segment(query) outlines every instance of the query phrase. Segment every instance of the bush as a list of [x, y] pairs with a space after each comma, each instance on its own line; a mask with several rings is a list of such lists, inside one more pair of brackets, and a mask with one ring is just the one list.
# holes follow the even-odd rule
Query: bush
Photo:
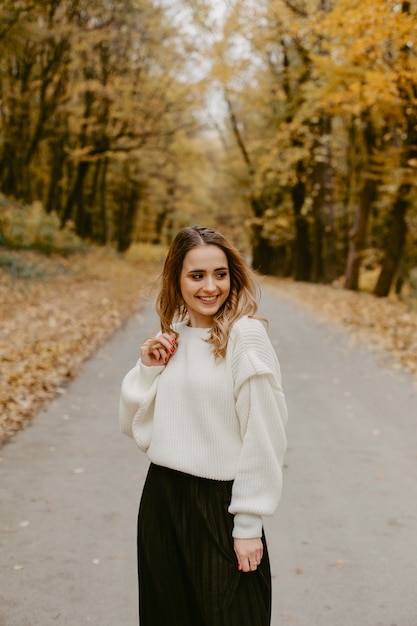
[[72, 225], [68, 223], [65, 227], [61, 228], [58, 216], [53, 213], [47, 214], [40, 203], [36, 202], [28, 206], [23, 206], [7, 201], [4, 197], [0, 197], [0, 245], [12, 249], [34, 249], [48, 255], [53, 253], [57, 253], [65, 256], [73, 252], [83, 250], [87, 247], [74, 232]]
[[124, 254], [124, 258], [129, 261], [136, 262], [145, 262], [156, 263], [162, 265], [165, 259], [167, 252], [167, 247], [162, 245], [158, 245], [147, 243], [133, 243]]

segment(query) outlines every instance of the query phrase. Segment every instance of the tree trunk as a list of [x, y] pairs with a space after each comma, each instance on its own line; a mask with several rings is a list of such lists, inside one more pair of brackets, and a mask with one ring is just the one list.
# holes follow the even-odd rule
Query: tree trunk
[[103, 245], [109, 244], [111, 240], [111, 234], [109, 213], [107, 205], [107, 175], [109, 160], [106, 156], [101, 162], [99, 181], [98, 188], [99, 186], [99, 214], [100, 218], [99, 223], [98, 241]]
[[60, 130], [57, 137], [50, 143], [50, 151], [51, 155], [50, 164], [49, 183], [48, 190], [46, 194], [45, 208], [47, 213], [55, 211], [57, 215], [61, 214], [62, 208], [62, 190], [60, 186], [60, 183], [63, 177], [65, 158], [66, 158], [65, 147], [68, 136]]
[[155, 245], [161, 244], [162, 240], [163, 230], [166, 223], [168, 223], [170, 216], [172, 216], [175, 211], [176, 180], [173, 178], [169, 178], [166, 183], [166, 197], [162, 207], [157, 211], [154, 228], [154, 235], [151, 242]]
[[297, 169], [298, 181], [291, 191], [292, 196], [295, 222], [295, 238], [293, 246], [293, 276], [296, 281], [310, 281], [311, 264], [310, 243], [309, 225], [308, 221], [301, 213], [305, 200], [306, 184], [300, 179], [304, 168], [303, 162], [301, 160], [297, 165]]
[[379, 181], [372, 173], [372, 156], [375, 149], [376, 139], [374, 131], [371, 122], [365, 115], [363, 120], [364, 130], [364, 141], [368, 157], [368, 171], [365, 172], [363, 185], [359, 200], [359, 206], [357, 210], [352, 228], [349, 234], [349, 249], [345, 272], [345, 280], [344, 287], [351, 290], [358, 290], [359, 284], [359, 276], [366, 239], [367, 230], [371, 206], [376, 199]]
[[[83, 191], [84, 183], [89, 167], [90, 163], [85, 161], [78, 164], [77, 169], [76, 179], [67, 200], [61, 219], [62, 227], [71, 219], [75, 220], [77, 234], [83, 237], [84, 228], [82, 224], [84, 211], [83, 200]], [[76, 211], [74, 211], [74, 207], [76, 207]]]
[[285, 245], [277, 246], [272, 246], [269, 240], [262, 236], [262, 225], [253, 222], [251, 229], [252, 266], [254, 270], [266, 275], [279, 276], [283, 277], [288, 275], [288, 260], [287, 249]]
[[354, 224], [349, 234], [349, 250], [345, 274], [345, 288], [353, 290], [358, 290], [359, 284], [359, 276], [363, 253], [365, 246], [366, 236], [371, 206], [376, 199], [377, 183], [374, 179], [367, 178], [363, 186], [360, 200], [360, 204], [356, 214]]
[[333, 192], [333, 176], [331, 162], [330, 136], [331, 132], [331, 118], [327, 115], [322, 115], [318, 125], [319, 134], [316, 140], [313, 151], [314, 155], [314, 171], [313, 180], [314, 184], [313, 197], [313, 213], [314, 217], [313, 240], [312, 277], [313, 282], [330, 283], [337, 277], [337, 270], [335, 236], [335, 226]]
[[114, 215], [114, 228], [118, 252], [125, 252], [130, 246], [133, 239], [135, 222], [138, 210], [140, 194], [137, 184], [132, 181], [127, 189], [121, 188], [119, 193], [115, 199], [117, 204], [117, 210]]
[[373, 294], [380, 297], [386, 297], [389, 293], [393, 282], [399, 269], [400, 263], [406, 240], [407, 226], [405, 217], [409, 203], [408, 196], [411, 188], [411, 184], [402, 184], [398, 196], [393, 209], [393, 220], [389, 232], [385, 256], [375, 289]]

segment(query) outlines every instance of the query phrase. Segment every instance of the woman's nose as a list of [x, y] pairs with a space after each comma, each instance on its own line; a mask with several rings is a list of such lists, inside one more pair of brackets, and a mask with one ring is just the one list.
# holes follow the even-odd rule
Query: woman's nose
[[214, 279], [210, 277], [207, 277], [205, 282], [204, 285], [204, 291], [208, 292], [212, 292], [216, 290], [216, 287]]

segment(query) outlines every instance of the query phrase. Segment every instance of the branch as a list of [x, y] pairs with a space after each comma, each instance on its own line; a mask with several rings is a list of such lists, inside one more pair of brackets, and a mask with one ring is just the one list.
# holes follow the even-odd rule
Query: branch
[[240, 149], [245, 162], [247, 164], [248, 168], [251, 173], [253, 172], [253, 168], [251, 160], [248, 152], [245, 145], [241, 134], [239, 129], [237, 120], [229, 97], [226, 88], [224, 92], [226, 102], [228, 106], [230, 120], [232, 125], [232, 129], [237, 142]]
[[308, 17], [308, 14], [306, 10], [294, 4], [294, 3], [289, 0], [284, 0], [287, 7], [289, 8], [298, 15], [302, 17]]

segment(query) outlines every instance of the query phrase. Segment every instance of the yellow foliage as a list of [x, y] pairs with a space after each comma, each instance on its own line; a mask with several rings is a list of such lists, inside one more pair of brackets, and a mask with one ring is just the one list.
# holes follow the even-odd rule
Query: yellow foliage
[[59, 219], [55, 213], [47, 214], [40, 202], [35, 202], [31, 205], [25, 207], [7, 202], [0, 197], [0, 244], [9, 248], [33, 248], [48, 253], [56, 252], [63, 254], [67, 254], [75, 250], [80, 250], [85, 246], [73, 231], [72, 225], [69, 221], [65, 227], [61, 229]]
[[162, 265], [167, 252], [167, 248], [166, 246], [143, 243], [133, 243], [124, 255], [125, 259], [130, 262], [143, 262], [145, 261]]

